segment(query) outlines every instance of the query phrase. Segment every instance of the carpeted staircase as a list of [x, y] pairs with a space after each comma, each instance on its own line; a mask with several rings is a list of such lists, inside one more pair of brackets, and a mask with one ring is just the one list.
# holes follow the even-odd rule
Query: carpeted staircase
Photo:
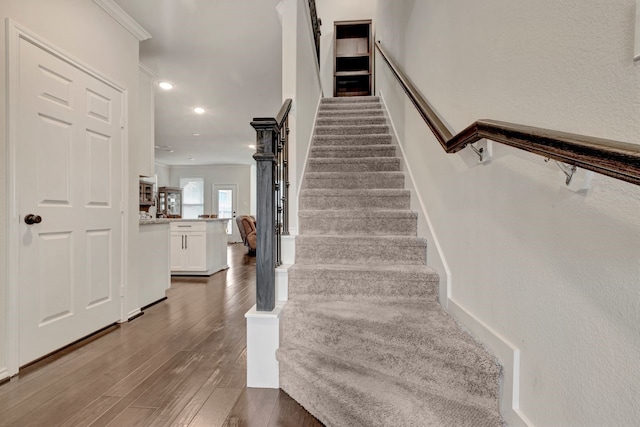
[[379, 99], [375, 97], [325, 98], [320, 107], [314, 139], [299, 201], [299, 235], [296, 239], [296, 262], [289, 270], [289, 302], [285, 305], [281, 319], [279, 359], [281, 388], [327, 426], [499, 426], [503, 424], [498, 409], [500, 367], [493, 356], [462, 330], [437, 302], [438, 275], [426, 265], [426, 240], [417, 237], [417, 214], [409, 210], [410, 194], [404, 187], [404, 178]]

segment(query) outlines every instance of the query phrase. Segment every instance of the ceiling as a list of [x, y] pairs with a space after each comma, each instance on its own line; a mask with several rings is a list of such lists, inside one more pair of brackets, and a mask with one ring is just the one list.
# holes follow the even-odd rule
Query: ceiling
[[[252, 164], [254, 149], [248, 146], [255, 143], [255, 132], [249, 124], [253, 117], [276, 116], [282, 100], [281, 81], [281, 27], [276, 8], [279, 0], [115, 0], [117, 4], [150, 33], [153, 37], [140, 43], [140, 61], [157, 75], [159, 81], [166, 80], [175, 85], [171, 91], [155, 88], [155, 143], [156, 162], [171, 165]], [[193, 109], [199, 106], [207, 111], [201, 115], [195, 114]]]

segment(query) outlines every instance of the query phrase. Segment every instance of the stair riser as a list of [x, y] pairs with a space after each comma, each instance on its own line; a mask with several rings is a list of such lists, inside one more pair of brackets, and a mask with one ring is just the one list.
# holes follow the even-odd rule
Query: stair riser
[[384, 176], [380, 178], [372, 178], [368, 177], [360, 178], [351, 178], [347, 179], [343, 178], [311, 178], [307, 177], [304, 183], [304, 188], [315, 189], [400, 189], [404, 188], [404, 176], [388, 178]]
[[[301, 346], [328, 354], [348, 354], [360, 364], [383, 374], [395, 376], [409, 382], [420, 384], [434, 390], [440, 389], [444, 395], [452, 386], [466, 390], [476, 399], [489, 402], [498, 398], [498, 391], [493, 382], [486, 382], [486, 376], [474, 366], [480, 363], [494, 363], [488, 360], [482, 360], [482, 355], [470, 353], [460, 354], [460, 349], [453, 347], [434, 347], [427, 343], [419, 341], [421, 337], [407, 337], [387, 334], [383, 331], [371, 331], [372, 325], [345, 324], [325, 317], [317, 318], [307, 313], [303, 316], [287, 313], [286, 308], [281, 318], [280, 336], [282, 345], [293, 347]], [[414, 353], [419, 350], [425, 357], [417, 360], [403, 355]], [[455, 374], [458, 372], [466, 372], [464, 377]], [[458, 383], [452, 383], [452, 378], [459, 378]], [[429, 365], [424, 365], [424, 360], [429, 360]], [[474, 348], [469, 347], [468, 351], [473, 352]], [[314, 333], [308, 334], [311, 329]]]
[[310, 376], [302, 376], [293, 368], [286, 363], [281, 361], [280, 366], [279, 384], [281, 389], [291, 396], [311, 414], [328, 427], [351, 426], [364, 426], [363, 421], [357, 418], [351, 410], [332, 397], [328, 390], [315, 387], [309, 387], [312, 382]]
[[350, 136], [346, 135], [342, 136], [331, 135], [329, 136], [314, 136], [313, 145], [314, 147], [319, 146], [328, 146], [363, 145], [376, 145], [391, 144], [392, 140], [390, 135], [376, 135], [356, 136], [358, 135]]
[[299, 209], [303, 210], [350, 209], [409, 209], [410, 199], [409, 195], [402, 195], [398, 196], [375, 197], [363, 196], [315, 196], [311, 197], [301, 196], [300, 203]]
[[[399, 379], [395, 380], [382, 376], [369, 377], [370, 372], [344, 362], [328, 360], [327, 356], [314, 357], [308, 353], [281, 346], [277, 353], [281, 371], [280, 384], [285, 391], [292, 393], [302, 405], [329, 427], [336, 426], [365, 426], [369, 427], [412, 426], [498, 427], [503, 425], [498, 412], [497, 400], [488, 405], [474, 403], [462, 396], [452, 396], [448, 389], [440, 390], [425, 390], [410, 382], [403, 382]], [[331, 371], [325, 380], [322, 372]]]
[[347, 215], [342, 218], [311, 218], [299, 217], [299, 223], [300, 233], [307, 235], [348, 235], [371, 236], [388, 236], [392, 235], [405, 236], [416, 236], [417, 230], [417, 220], [412, 218], [399, 218], [395, 219], [383, 218], [381, 219], [375, 218], [364, 221], [360, 218], [354, 218], [351, 216]]
[[288, 276], [288, 296], [290, 300], [311, 302], [345, 300], [354, 301], [405, 302], [436, 302], [438, 297], [438, 281], [429, 282], [426, 278], [422, 280], [412, 280], [402, 279], [401, 274], [394, 278], [363, 277], [351, 277], [345, 274], [323, 274], [321, 279], [317, 277], [303, 277], [299, 274], [295, 277]]
[[357, 265], [426, 265], [426, 247], [388, 245], [384, 246], [361, 244], [357, 245], [321, 244], [298, 244], [296, 246], [296, 262], [303, 265], [322, 264]]
[[389, 134], [389, 128], [385, 125], [368, 125], [366, 126], [316, 126], [315, 131], [315, 135], [370, 135]]
[[316, 147], [312, 148], [310, 155], [311, 158], [355, 158], [378, 157], [394, 157], [396, 154], [396, 150], [394, 146], [390, 145], [388, 146], [378, 147], [366, 146], [350, 147], [346, 148], [336, 146], [334, 150], [333, 147]]
[[338, 117], [319, 117], [316, 121], [316, 126], [357, 126], [380, 125], [386, 125], [386, 120], [384, 116], [364, 117], [359, 116], [355, 116], [347, 117], [342, 116]]
[[359, 96], [355, 97], [328, 97], [322, 99], [322, 105], [346, 104], [374, 103], [380, 103], [380, 98], [377, 96]]
[[378, 103], [359, 103], [358, 105], [352, 104], [343, 103], [341, 104], [322, 104], [319, 109], [320, 112], [329, 111], [350, 111], [355, 108], [365, 110], [382, 110], [382, 106]]
[[318, 115], [319, 118], [342, 117], [360, 117], [367, 116], [365, 117], [378, 116], [384, 116], [384, 111], [381, 109], [370, 109], [344, 110], [346, 109], [338, 110], [328, 110], [319, 110]]
[[373, 172], [400, 171], [400, 160], [397, 158], [363, 158], [341, 159], [330, 158], [324, 159], [312, 159], [309, 160], [307, 171], [312, 172]]

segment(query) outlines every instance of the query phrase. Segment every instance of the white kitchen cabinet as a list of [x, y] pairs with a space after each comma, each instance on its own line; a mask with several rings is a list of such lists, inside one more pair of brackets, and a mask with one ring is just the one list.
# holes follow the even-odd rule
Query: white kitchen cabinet
[[176, 275], [210, 275], [220, 270], [228, 268], [226, 254], [227, 246], [224, 228], [226, 221], [220, 220], [207, 220], [205, 221], [180, 221], [172, 222], [170, 235], [171, 247], [170, 251], [171, 257], [171, 274]]
[[139, 278], [137, 285], [137, 300], [139, 307], [145, 307], [165, 298], [165, 292], [170, 286], [170, 271], [169, 262], [170, 242], [168, 236], [169, 224], [165, 223], [147, 223], [139, 225], [139, 252], [136, 257], [138, 266]]

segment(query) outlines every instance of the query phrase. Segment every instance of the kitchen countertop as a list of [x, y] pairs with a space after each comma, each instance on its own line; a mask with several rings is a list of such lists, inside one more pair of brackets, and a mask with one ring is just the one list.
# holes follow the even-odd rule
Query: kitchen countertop
[[205, 218], [193, 219], [171, 218], [157, 218], [153, 219], [139, 219], [139, 225], [162, 224], [167, 224], [171, 222], [203, 222], [224, 221], [228, 221], [231, 219], [225, 218]]

